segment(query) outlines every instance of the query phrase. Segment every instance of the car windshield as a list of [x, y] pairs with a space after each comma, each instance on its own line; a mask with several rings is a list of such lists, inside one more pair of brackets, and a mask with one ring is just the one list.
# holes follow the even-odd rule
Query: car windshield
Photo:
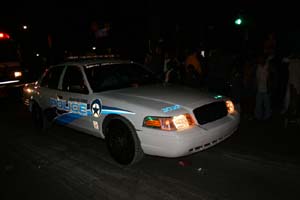
[[118, 89], [132, 87], [138, 87], [144, 85], [153, 84], [162, 82], [154, 76], [152, 72], [148, 71], [148, 70], [140, 65], [136, 64], [110, 64], [108, 65], [102, 65], [94, 67], [88, 68], [86, 70], [87, 77], [92, 88], [94, 92], [100, 92], [102, 91]]

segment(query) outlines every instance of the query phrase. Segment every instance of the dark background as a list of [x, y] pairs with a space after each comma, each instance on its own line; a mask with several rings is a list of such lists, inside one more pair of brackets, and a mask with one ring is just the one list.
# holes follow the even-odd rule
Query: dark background
[[[231, 52], [254, 51], [261, 48], [262, 42], [270, 32], [276, 32], [279, 48], [284, 55], [299, 50], [300, 43], [298, 37], [300, 24], [297, 8], [293, 3], [287, 1], [281, 2], [266, 2], [254, 0], [236, 1], [179, 1], [101, 1], [81, 1], [77, 2], [71, 1], [15, 2], [6, 2], [1, 5], [0, 20], [0, 30], [8, 31], [11, 35], [28, 49], [27, 53], [34, 55], [36, 51], [45, 56], [49, 56], [48, 35], [52, 36], [52, 52], [61, 55], [66, 50], [76, 52], [89, 50], [94, 44], [93, 35], [90, 28], [91, 22], [95, 21], [101, 25], [106, 22], [110, 23], [112, 28], [110, 36], [111, 46], [127, 56], [142, 60], [148, 48], [149, 39], [154, 45], [161, 37], [168, 48], [177, 47], [181, 48], [194, 47], [202, 47], [208, 49], [219, 47]], [[235, 26], [234, 21], [240, 15], [244, 20], [242, 26]], [[29, 26], [28, 30], [22, 30], [23, 23]]]

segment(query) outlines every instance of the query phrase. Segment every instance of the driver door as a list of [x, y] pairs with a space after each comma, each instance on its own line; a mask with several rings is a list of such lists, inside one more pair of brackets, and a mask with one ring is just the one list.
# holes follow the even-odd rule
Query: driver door
[[64, 125], [74, 128], [77, 130], [87, 131], [91, 125], [88, 114], [89, 109], [88, 100], [90, 91], [89, 91], [85, 77], [83, 75], [83, 71], [82, 67], [78, 66], [67, 66], [62, 82], [61, 94], [58, 95], [58, 98], [65, 102], [65, 110], [68, 111], [63, 117], [62, 115], [60, 122]]

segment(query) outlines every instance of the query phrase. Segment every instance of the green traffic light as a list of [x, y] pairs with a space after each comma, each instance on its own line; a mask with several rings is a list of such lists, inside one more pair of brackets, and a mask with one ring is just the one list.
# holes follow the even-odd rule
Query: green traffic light
[[239, 18], [235, 20], [235, 24], [237, 25], [241, 25], [242, 24], [242, 20], [243, 19]]

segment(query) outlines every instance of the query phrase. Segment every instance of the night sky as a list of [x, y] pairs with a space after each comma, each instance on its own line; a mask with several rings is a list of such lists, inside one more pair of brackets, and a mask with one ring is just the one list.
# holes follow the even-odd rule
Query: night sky
[[[300, 24], [297, 10], [295, 5], [285, 2], [276, 3], [264, 2], [256, 0], [232, 1], [226, 1], [226, 2], [214, 0], [206, 1], [146, 1], [100, 1], [81, 1], [77, 3], [73, 1], [66, 1], [14, 2], [8, 2], [2, 5], [0, 16], [0, 30], [8, 31], [18, 39], [24, 39], [24, 33], [21, 29], [22, 24], [28, 24], [29, 28], [26, 37], [29, 37], [33, 47], [42, 51], [47, 48], [47, 35], [51, 34], [56, 45], [60, 49], [74, 49], [92, 45], [90, 25], [94, 20], [101, 24], [108, 22], [112, 24], [112, 32], [114, 35], [114, 40], [117, 46], [127, 47], [133, 44], [134, 48], [145, 48], [148, 39], [154, 38], [158, 35], [171, 42], [172, 35], [179, 27], [180, 36], [191, 40], [184, 39], [184, 42], [189, 43], [205, 44], [229, 46], [231, 42], [239, 43], [246, 27], [250, 35], [250, 40], [262, 40], [265, 35], [272, 30], [276, 32], [286, 46], [300, 43], [294, 39], [299, 31]], [[242, 16], [245, 20], [245, 24], [241, 27], [237, 28], [234, 24], [234, 19], [238, 16]]]

